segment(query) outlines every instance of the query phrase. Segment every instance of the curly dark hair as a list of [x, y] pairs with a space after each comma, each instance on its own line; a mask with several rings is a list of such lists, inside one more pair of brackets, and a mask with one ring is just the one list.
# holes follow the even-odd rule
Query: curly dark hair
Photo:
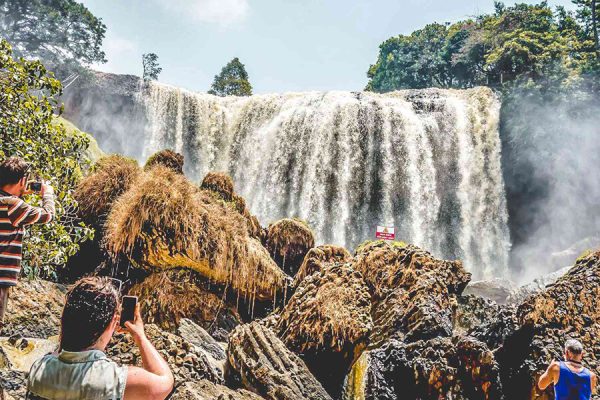
[[61, 319], [61, 341], [60, 346], [62, 350], [75, 352], [84, 350], [94, 345], [109, 325], [120, 307], [120, 295], [112, 279], [104, 277], [85, 277], [76, 282], [66, 295], [66, 300]]
[[19, 157], [10, 157], [0, 163], [0, 187], [17, 183], [22, 179], [27, 176], [28, 172], [30, 168], [30, 164], [25, 161]]

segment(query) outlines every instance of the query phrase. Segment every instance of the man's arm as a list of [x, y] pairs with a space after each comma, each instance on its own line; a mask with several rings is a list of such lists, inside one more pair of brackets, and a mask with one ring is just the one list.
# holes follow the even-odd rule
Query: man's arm
[[54, 192], [52, 187], [44, 183], [42, 190], [42, 207], [34, 207], [19, 199], [8, 210], [8, 216], [13, 226], [20, 227], [35, 224], [42, 224], [49, 223], [54, 218], [55, 214]]
[[538, 388], [543, 391], [549, 386], [558, 382], [560, 371], [560, 366], [557, 361], [553, 361], [545, 372], [540, 378], [538, 382]]
[[135, 311], [134, 323], [128, 322], [125, 323], [127, 329], [131, 334], [135, 343], [138, 347], [142, 358], [143, 368], [135, 367], [134, 366], [128, 367], [128, 371], [124, 400], [149, 399], [164, 400], [173, 389], [174, 382], [174, 378], [168, 364], [147, 338], [144, 332], [144, 328], [138, 304]]
[[596, 374], [592, 372], [591, 375], [591, 384], [592, 394], [596, 394], [597, 392], [597, 376]]

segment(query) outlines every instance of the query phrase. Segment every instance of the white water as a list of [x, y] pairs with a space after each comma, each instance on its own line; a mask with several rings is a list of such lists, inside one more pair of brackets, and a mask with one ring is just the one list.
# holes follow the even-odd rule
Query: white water
[[252, 210], [264, 224], [283, 217], [296, 216], [307, 220], [316, 232], [319, 243], [333, 243], [352, 248], [364, 240], [372, 238], [377, 224], [395, 224], [397, 239], [419, 245], [440, 257], [461, 258], [478, 279], [506, 275], [509, 244], [506, 204], [500, 161], [500, 142], [498, 132], [499, 102], [490, 90], [482, 88], [461, 91], [432, 89], [394, 92], [384, 95], [348, 92], [317, 92], [259, 95], [243, 98], [220, 98], [153, 83], [143, 96], [149, 121], [144, 147], [144, 157], [165, 147], [185, 154], [188, 174], [199, 181], [210, 170], [228, 171], [234, 179], [237, 191], [245, 197]]

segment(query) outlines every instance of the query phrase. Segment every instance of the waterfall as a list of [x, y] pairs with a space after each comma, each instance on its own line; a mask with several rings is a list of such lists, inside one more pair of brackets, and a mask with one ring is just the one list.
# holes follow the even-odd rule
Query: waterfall
[[440, 257], [461, 259], [477, 279], [506, 275], [509, 246], [506, 204], [500, 160], [499, 119], [499, 101], [490, 89], [450, 90], [431, 89], [399, 91], [383, 95], [364, 92], [318, 92], [274, 94], [221, 98], [153, 83], [145, 91], [143, 98], [148, 122], [143, 147], [144, 158], [163, 148], [171, 148], [186, 155], [187, 175], [199, 181], [210, 170], [227, 171], [233, 178], [238, 190], [264, 225], [290, 215], [307, 220], [316, 232], [318, 242], [339, 244], [351, 249], [364, 240], [373, 238], [377, 224], [395, 225], [397, 239], [418, 245]]

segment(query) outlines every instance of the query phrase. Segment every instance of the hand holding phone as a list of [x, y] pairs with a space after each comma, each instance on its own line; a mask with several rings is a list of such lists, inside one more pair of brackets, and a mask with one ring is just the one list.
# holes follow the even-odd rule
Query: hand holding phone
[[123, 296], [122, 301], [122, 309], [120, 321], [121, 327], [125, 327], [125, 322], [128, 321], [133, 323], [135, 319], [135, 314], [136, 308], [138, 301], [138, 296]]

